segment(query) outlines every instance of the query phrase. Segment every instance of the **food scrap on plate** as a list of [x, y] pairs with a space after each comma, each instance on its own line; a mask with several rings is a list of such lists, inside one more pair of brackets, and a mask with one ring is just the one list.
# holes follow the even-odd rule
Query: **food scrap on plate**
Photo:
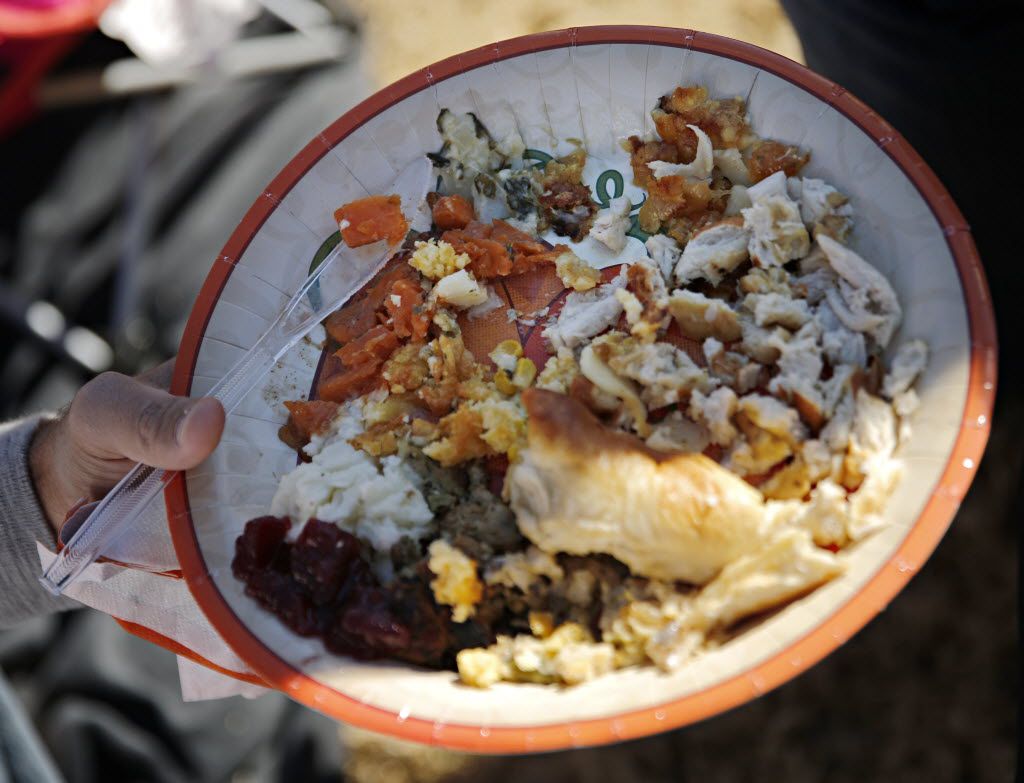
[[[626, 249], [633, 205], [624, 197], [597, 204], [584, 180], [585, 149], [536, 165], [516, 137], [496, 141], [475, 116], [442, 111], [437, 121], [444, 145], [431, 155], [440, 187], [429, 196], [432, 230], [410, 235], [397, 198], [379, 194], [342, 206], [335, 214], [344, 243], [354, 247], [384, 238], [406, 244], [377, 277], [324, 323], [330, 347], [312, 399], [290, 401], [281, 437], [302, 459], [282, 480], [267, 515], [250, 521], [238, 539], [233, 569], [250, 596], [298, 635], [319, 637], [330, 652], [455, 670], [466, 684], [484, 687], [503, 681], [576, 685], [622, 667], [651, 665], [672, 671], [725, 640], [738, 622], [797, 599], [842, 573], [846, 551], [885, 523], [885, 505], [900, 475], [899, 445], [907, 436], [929, 350], [920, 339], [894, 344], [903, 311], [889, 280], [850, 247], [855, 213], [844, 195], [825, 181], [801, 175], [811, 152], [756, 135], [741, 99], [716, 100], [698, 85], [664, 95], [652, 112], [656, 135], [625, 139], [635, 184], [647, 194], [634, 220], [647, 237], [643, 254]], [[585, 239], [622, 255], [619, 268], [601, 273], [573, 251]], [[532, 315], [518, 308], [532, 296]]]

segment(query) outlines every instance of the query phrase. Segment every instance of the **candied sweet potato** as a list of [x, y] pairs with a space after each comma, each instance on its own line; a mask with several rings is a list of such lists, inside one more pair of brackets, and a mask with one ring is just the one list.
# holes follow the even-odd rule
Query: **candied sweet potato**
[[372, 328], [359, 337], [351, 341], [338, 350], [336, 354], [346, 367], [350, 368], [372, 361], [382, 361], [390, 357], [399, 344], [399, 340], [395, 333], [382, 324]]
[[357, 338], [384, 319], [377, 314], [395, 281], [403, 279], [417, 280], [417, 273], [407, 265], [408, 255], [403, 253], [396, 256], [363, 290], [355, 295], [344, 307], [328, 316], [324, 325], [329, 336], [339, 344], [345, 344]]
[[373, 195], [345, 204], [335, 211], [334, 216], [339, 225], [342, 237], [348, 246], [354, 248], [384, 239], [390, 244], [394, 245], [402, 241], [408, 232], [408, 223], [401, 211], [401, 199], [396, 195]]
[[502, 220], [496, 219], [489, 225], [472, 220], [463, 230], [450, 230], [443, 233], [442, 240], [453, 245], [457, 253], [466, 252], [472, 260], [467, 269], [478, 279], [488, 279], [518, 274], [528, 271], [540, 263], [553, 263], [554, 258], [546, 245]]
[[311, 436], [323, 432], [337, 414], [339, 407], [337, 403], [325, 400], [298, 400], [283, 402], [289, 413], [289, 425], [304, 441], [308, 441]]
[[486, 279], [508, 275], [512, 268], [512, 259], [503, 244], [490, 238], [491, 226], [474, 221], [467, 224], [465, 229], [446, 230], [442, 236], [442, 240], [452, 245], [456, 253], [466, 253], [471, 259], [468, 269], [477, 280]]
[[432, 216], [435, 226], [440, 230], [463, 229], [470, 221], [474, 220], [475, 216], [472, 204], [460, 195], [454, 194], [449, 196], [443, 196], [437, 199], [432, 208]]
[[379, 378], [380, 361], [371, 361], [346, 369], [340, 373], [321, 379], [318, 388], [318, 396], [322, 399], [337, 402], [342, 402], [354, 397], [371, 389]]
[[409, 278], [402, 278], [392, 283], [383, 303], [386, 311], [392, 320], [391, 327], [398, 338], [411, 338], [419, 343], [425, 339], [430, 323], [430, 314], [423, 300], [423, 292], [418, 283]]

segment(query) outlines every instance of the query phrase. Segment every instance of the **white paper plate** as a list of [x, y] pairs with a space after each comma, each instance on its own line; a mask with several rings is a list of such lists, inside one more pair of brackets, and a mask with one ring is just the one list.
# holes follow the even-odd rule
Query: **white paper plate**
[[484, 692], [458, 685], [454, 674], [385, 663], [359, 663], [326, 654], [320, 642], [299, 638], [245, 596], [230, 570], [235, 540], [247, 519], [265, 513], [281, 475], [294, 466], [294, 453], [276, 438], [285, 415], [280, 400], [307, 396], [320, 354], [308, 343], [295, 350], [227, 420], [223, 443], [208, 461], [171, 485], [167, 498], [176, 550], [193, 594], [218, 631], [268, 683], [337, 719], [406, 738], [486, 752], [543, 750], [640, 736], [695, 721], [748, 700], [803, 670], [850, 637], [896, 594], [936, 546], [967, 489], [987, 438], [995, 381], [995, 333], [987, 288], [967, 226], [938, 180], [892, 128], [843, 89], [787, 59], [750, 45], [693, 31], [634, 27], [599, 27], [544, 33], [495, 44], [444, 61], [393, 84], [345, 114], [298, 154], [255, 202], [216, 261], [191, 316], [178, 356], [174, 391], [201, 396], [259, 335], [277, 309], [304, 280], [312, 257], [337, 230], [331, 214], [339, 204], [381, 190], [409, 160], [441, 146], [435, 123], [439, 108], [475, 112], [496, 138], [516, 130], [530, 148], [556, 155], [570, 151], [569, 138], [583, 139], [592, 159], [586, 174], [590, 185], [605, 171], [621, 171], [625, 189], [633, 179], [618, 140], [651, 130], [650, 110], [659, 97], [681, 84], [703, 83], [713, 96], [745, 96], [756, 132], [812, 150], [806, 175], [823, 177], [850, 196], [857, 217], [853, 246], [890, 278], [906, 309], [900, 338], [923, 337], [932, 349], [930, 367], [918, 386], [922, 403], [904, 457], [908, 469], [889, 506], [889, 526], [854, 550], [847, 573], [671, 676], [652, 667], [620, 671], [572, 689], [504, 683]]

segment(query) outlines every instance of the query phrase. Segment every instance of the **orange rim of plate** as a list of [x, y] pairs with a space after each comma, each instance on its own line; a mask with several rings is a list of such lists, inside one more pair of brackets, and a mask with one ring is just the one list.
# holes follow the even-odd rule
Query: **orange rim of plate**
[[938, 485], [898, 549], [854, 595], [812, 630], [782, 651], [745, 672], [691, 694], [656, 706], [593, 719], [544, 725], [486, 727], [478, 725], [438, 723], [368, 705], [312, 679], [276, 655], [235, 614], [210, 578], [192, 523], [186, 486], [179, 474], [167, 488], [166, 497], [173, 541], [186, 579], [196, 601], [230, 646], [267, 682], [298, 701], [341, 721], [408, 740], [477, 752], [516, 753], [595, 745], [645, 736], [692, 723], [740, 705], [789, 680], [829, 654], [887, 606], [936, 547], [951, 522], [975, 474], [988, 438], [995, 394], [997, 342], [989, 290], [968, 224], [934, 173], [894, 128], [843, 88], [794, 61], [751, 44], [691, 30], [637, 26], [599, 26], [546, 32], [515, 38], [450, 57], [406, 77], [376, 93], [343, 115], [295, 156], [248, 211], [224, 247], [221, 258], [230, 262], [214, 266], [194, 306], [180, 345], [171, 391], [188, 395], [201, 340], [232, 266], [284, 195], [332, 147], [381, 111], [437, 82], [489, 63], [538, 51], [589, 44], [648, 44], [691, 49], [746, 63], [768, 71], [806, 90], [837, 110], [875, 140], [920, 192], [942, 228], [956, 265], [966, 303], [970, 341], [968, 388], [959, 433]]

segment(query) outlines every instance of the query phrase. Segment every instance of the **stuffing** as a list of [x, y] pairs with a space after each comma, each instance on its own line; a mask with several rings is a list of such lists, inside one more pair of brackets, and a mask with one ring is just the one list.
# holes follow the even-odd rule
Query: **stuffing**
[[734, 442], [723, 464], [730, 470], [742, 476], [760, 476], [767, 473], [792, 455], [794, 451], [789, 441], [758, 427], [742, 412], [738, 412], [735, 418], [736, 425], [743, 435]]
[[614, 253], [621, 253], [626, 245], [626, 235], [630, 228], [631, 222], [629, 215], [632, 208], [630, 200], [625, 197], [618, 197], [610, 200], [608, 207], [598, 211], [588, 235], [600, 242]]
[[602, 392], [620, 400], [632, 421], [633, 428], [643, 437], [650, 435], [650, 427], [647, 421], [647, 410], [639, 394], [639, 390], [634, 382], [617, 375], [600, 356], [593, 343], [586, 346], [582, 351], [579, 362], [581, 374]]
[[703, 340], [702, 349], [702, 353], [706, 361], [709, 365], [716, 359], [723, 356], [725, 351], [725, 347], [723, 343], [714, 337], [709, 337]]
[[561, 158], [549, 160], [545, 165], [541, 181], [542, 192], [539, 198], [544, 223], [560, 236], [566, 236], [577, 242], [581, 241], [587, 234], [592, 224], [594, 214], [597, 210], [597, 204], [593, 202], [590, 189], [581, 179], [587, 156], [583, 148], [578, 146], [573, 152]]
[[747, 155], [747, 167], [753, 182], [759, 182], [771, 176], [778, 174], [791, 177], [796, 176], [809, 159], [809, 153], [803, 152], [794, 146], [789, 146], [771, 139], [759, 139], [751, 147]]
[[472, 259], [465, 253], [457, 253], [452, 245], [444, 241], [432, 239], [426, 242], [419, 241], [415, 242], [415, 249], [410, 258], [408, 263], [426, 277], [432, 280], [438, 280], [461, 270], [469, 264]]
[[552, 583], [558, 583], [565, 577], [565, 573], [553, 556], [534, 546], [529, 546], [525, 551], [515, 552], [495, 557], [484, 574], [484, 579], [487, 585], [499, 585], [516, 589], [525, 594], [530, 592], [532, 586], [536, 584], [543, 578]]
[[479, 414], [481, 427], [479, 438], [495, 453], [514, 456], [517, 450], [525, 442], [526, 428], [526, 419], [525, 412], [518, 400], [500, 399], [491, 398], [485, 400], [468, 403], [469, 408]]
[[634, 326], [640, 323], [643, 313], [643, 305], [637, 296], [627, 289], [620, 289], [615, 292], [615, 295], [622, 307], [628, 324]]
[[556, 352], [561, 349], [574, 349], [585, 341], [612, 326], [617, 322], [623, 311], [621, 304], [615, 295], [615, 291], [625, 286], [625, 274], [623, 273], [614, 280], [595, 289], [584, 293], [575, 292], [568, 295], [556, 322], [548, 326], [542, 334]]
[[653, 427], [651, 434], [646, 440], [647, 445], [656, 450], [669, 452], [676, 451], [695, 453], [703, 452], [710, 442], [710, 433], [706, 427], [685, 417], [678, 411], [674, 411]]
[[575, 378], [579, 376], [579, 366], [571, 352], [565, 351], [548, 359], [536, 380], [536, 387], [566, 394]]
[[487, 687], [501, 680], [521, 682], [579, 684], [608, 672], [614, 668], [614, 649], [611, 644], [595, 641], [587, 629], [576, 623], [564, 623], [544, 638], [522, 634], [513, 637], [499, 636], [496, 643], [485, 649], [473, 648], [460, 651], [457, 661], [460, 677], [464, 683], [478, 687]]
[[811, 319], [811, 311], [806, 301], [802, 299], [795, 299], [780, 293], [772, 292], [770, 293], [752, 293], [747, 295], [744, 300], [744, 306], [753, 313], [755, 322], [758, 326], [763, 327], [778, 325], [792, 331], [796, 331]]
[[779, 343], [779, 355], [776, 361], [779, 372], [770, 385], [770, 390], [774, 393], [790, 393], [799, 392], [816, 398], [820, 396], [815, 390], [824, 367], [820, 343], [820, 329], [814, 321], [809, 321], [786, 341]]
[[751, 236], [750, 232], [740, 224], [738, 218], [730, 218], [698, 231], [685, 246], [675, 269], [675, 279], [680, 286], [704, 278], [713, 284], [717, 284], [725, 274], [729, 273], [747, 259]]
[[801, 216], [806, 226], [816, 236], [820, 231], [838, 241], [844, 241], [852, 228], [852, 208], [848, 202], [847, 197], [821, 179], [802, 177], [790, 177], [787, 183], [789, 195], [800, 204]]
[[775, 363], [780, 358], [782, 347], [790, 340], [790, 334], [779, 326], [771, 329], [758, 326], [751, 317], [739, 313], [739, 320], [741, 331], [741, 340], [737, 349], [759, 363], [770, 365]]
[[650, 257], [659, 268], [666, 282], [670, 281], [674, 270], [682, 252], [681, 248], [676, 240], [664, 234], [653, 234], [646, 240], [645, 245]]
[[[708, 370], [711, 376], [740, 394], [744, 394], [765, 383], [767, 369], [762, 365], [752, 361], [743, 354], [733, 351], [722, 350], [708, 358]], [[712, 342], [714, 338], [710, 338], [705, 344]]]
[[705, 425], [709, 432], [711, 442], [724, 447], [730, 446], [739, 434], [732, 422], [732, 418], [736, 410], [738, 399], [736, 394], [729, 387], [721, 387], [706, 395], [696, 388], [692, 393], [686, 410], [690, 418]]
[[772, 194], [760, 199], [755, 199], [752, 206], [742, 210], [744, 228], [751, 233], [748, 245], [749, 255], [756, 265], [764, 267], [781, 266], [792, 260], [806, 255], [810, 245], [809, 235], [800, 217], [798, 206], [784, 194]]
[[435, 577], [430, 584], [436, 603], [452, 607], [452, 618], [454, 622], [461, 623], [472, 617], [483, 595], [483, 586], [477, 575], [476, 562], [441, 538], [431, 543], [428, 549], [428, 568]]
[[448, 467], [489, 455], [492, 451], [482, 438], [484, 428], [481, 413], [464, 404], [438, 421], [435, 440], [424, 447], [423, 453], [443, 466]]
[[688, 354], [672, 344], [663, 342], [651, 343], [640, 342], [633, 338], [612, 332], [595, 340], [592, 344], [594, 352], [618, 376], [634, 381], [641, 387], [640, 398], [651, 410], [675, 403], [695, 388], [707, 387], [708, 379], [706, 372], [695, 364]]
[[753, 267], [738, 280], [738, 290], [745, 294], [765, 294], [774, 293], [790, 299], [800, 293], [790, 286], [790, 277], [786, 270], [778, 267], [763, 268], [759, 267]]
[[851, 330], [869, 334], [882, 349], [887, 346], [902, 317], [902, 311], [897, 297], [889, 282], [882, 274], [853, 251], [825, 234], [816, 238], [831, 267], [840, 278], [839, 289], [829, 289], [826, 299], [840, 321]]
[[700, 126], [709, 136], [715, 148], [736, 148], [743, 150], [752, 145], [757, 138], [751, 129], [746, 114], [746, 106], [741, 98], [711, 99], [706, 88], [699, 85], [679, 86], [671, 93], [662, 98], [652, 115], [660, 136], [667, 141], [682, 146], [689, 146], [693, 141], [684, 137], [684, 131], [689, 133], [688, 124]]
[[661, 161], [652, 161], [647, 164], [656, 180], [669, 176], [682, 176], [692, 180], [699, 180], [710, 181], [712, 170], [714, 164], [712, 142], [705, 132], [695, 125], [690, 124], [685, 126], [696, 135], [697, 141], [696, 152], [692, 162], [684, 164]]
[[565, 286], [579, 292], [584, 292], [592, 289], [602, 280], [600, 271], [581, 259], [574, 253], [566, 248], [563, 252], [558, 255], [555, 260], [556, 273]]
[[[826, 264], [807, 271], [801, 270], [801, 274], [793, 279], [793, 289], [797, 294], [802, 296], [813, 306], [823, 303], [828, 290], [836, 286], [838, 278]], [[819, 249], [816, 244], [815, 249]]]
[[867, 366], [867, 348], [864, 335], [847, 328], [838, 318], [827, 301], [822, 301], [815, 309], [815, 318], [821, 329], [822, 335], [821, 342], [823, 353], [830, 363], [834, 365], [844, 364], [858, 366]]
[[683, 334], [691, 339], [700, 340], [711, 338], [725, 342], [731, 342], [740, 339], [743, 333], [737, 313], [723, 300], [709, 298], [697, 292], [678, 289], [670, 295], [668, 302], [668, 310], [679, 326]]
[[481, 648], [466, 648], [459, 651], [456, 659], [457, 667], [461, 681], [467, 685], [482, 688], [487, 688], [503, 680], [508, 678], [507, 661], [495, 652], [489, 649]]
[[626, 289], [617, 291], [616, 295], [624, 309], [633, 335], [645, 341], [652, 341], [667, 328], [669, 321], [667, 288], [660, 271], [650, 259], [638, 259], [626, 269]]
[[755, 426], [787, 441], [792, 444], [798, 443], [806, 438], [807, 433], [797, 411], [773, 397], [752, 393], [739, 398], [736, 408], [745, 414]]

